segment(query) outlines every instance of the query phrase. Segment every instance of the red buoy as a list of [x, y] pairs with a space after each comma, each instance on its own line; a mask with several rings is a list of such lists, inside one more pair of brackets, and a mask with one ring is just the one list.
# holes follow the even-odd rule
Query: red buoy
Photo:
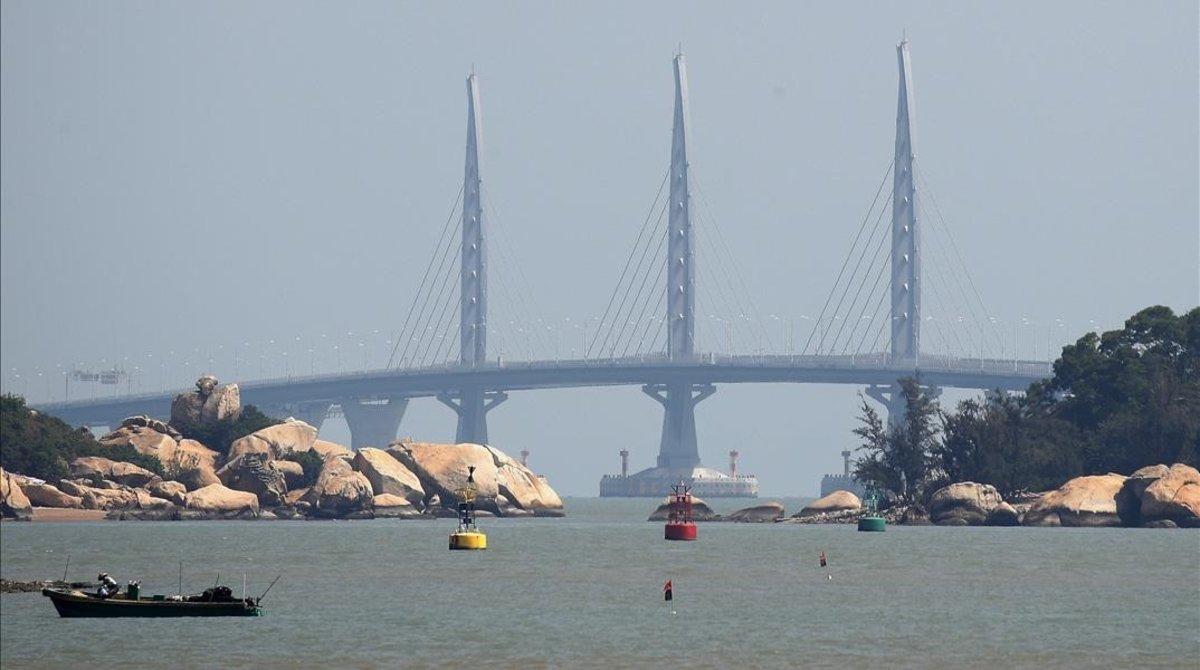
[[698, 536], [693, 513], [690, 487], [685, 485], [681, 481], [680, 485], [673, 485], [668, 518], [664, 532], [665, 540], [689, 541], [696, 540]]

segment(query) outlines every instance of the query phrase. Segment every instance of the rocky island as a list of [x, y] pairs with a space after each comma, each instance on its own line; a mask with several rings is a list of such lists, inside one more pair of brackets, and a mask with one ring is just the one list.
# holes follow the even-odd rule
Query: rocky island
[[[0, 470], [0, 512], [5, 518], [32, 519], [36, 508], [96, 510], [115, 520], [432, 518], [453, 515], [457, 490], [465, 484], [467, 466], [475, 466], [479, 512], [496, 516], [563, 516], [562, 500], [545, 479], [494, 446], [475, 444], [441, 444], [407, 441], [352, 451], [345, 446], [319, 439], [317, 428], [292, 417], [234, 438], [223, 452], [200, 441], [223, 442], [242, 413], [237, 384], [220, 385], [214, 377], [207, 375], [197, 381], [196, 390], [178, 395], [173, 402], [169, 423], [143, 415], [127, 418], [114, 430], [98, 440], [102, 450], [151, 456], [153, 469], [93, 454], [71, 459], [67, 476], [53, 482]], [[24, 408], [30, 421], [58, 421]]]

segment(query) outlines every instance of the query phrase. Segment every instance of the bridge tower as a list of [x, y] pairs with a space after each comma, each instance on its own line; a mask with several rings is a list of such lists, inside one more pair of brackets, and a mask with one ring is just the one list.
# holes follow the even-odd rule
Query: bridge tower
[[[487, 354], [486, 346], [487, 312], [486, 238], [479, 151], [481, 140], [480, 100], [477, 76], [473, 71], [466, 78], [467, 96], [467, 129], [461, 228], [462, 235], [460, 285], [460, 366], [477, 367], [486, 362]], [[438, 400], [455, 411], [458, 416], [456, 442], [487, 443], [486, 413], [506, 399], [507, 395], [500, 391], [492, 391], [479, 387], [467, 387], [453, 393], [438, 394]]]
[[[695, 268], [694, 263], [694, 231], [692, 226], [688, 152], [689, 130], [688, 94], [685, 58], [680, 52], [673, 60], [675, 93], [668, 210], [667, 290], [667, 353], [670, 361], [687, 361], [694, 357]], [[664, 418], [657, 465], [661, 468], [690, 469], [700, 465], [696, 433], [694, 407], [716, 391], [711, 384], [698, 385], [685, 382], [643, 385], [643, 391], [664, 406]]]
[[[918, 372], [920, 364], [921, 293], [921, 260], [919, 236], [920, 212], [914, 172], [916, 165], [915, 138], [915, 104], [909, 43], [905, 38], [897, 46], [899, 76], [893, 178], [893, 193], [891, 238], [890, 364]], [[899, 421], [905, 414], [905, 403], [899, 384], [892, 384], [890, 388], [868, 387], [868, 394], [888, 408], [889, 421]]]

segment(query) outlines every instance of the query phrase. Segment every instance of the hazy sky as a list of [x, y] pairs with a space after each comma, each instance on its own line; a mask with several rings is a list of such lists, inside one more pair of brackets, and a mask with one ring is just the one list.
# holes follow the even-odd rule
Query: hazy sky
[[[1186, 309], [1200, 302], [1200, 200], [1197, 8], [1196, 2], [629, 3], [93, 3], [4, 1], [2, 7], [2, 133], [0, 349], [4, 388], [37, 399], [62, 397], [62, 371], [72, 366], [136, 368], [140, 390], [183, 385], [205, 370], [230, 381], [291, 372], [383, 365], [387, 337], [400, 326], [462, 179], [466, 74], [474, 66], [481, 80], [485, 182], [498, 223], [564, 356], [583, 338], [570, 324], [601, 314], [668, 162], [672, 100], [670, 57], [681, 43], [690, 69], [693, 166], [760, 313], [781, 348], [783, 325], [819, 311], [892, 154], [896, 97], [895, 45], [904, 31], [912, 42], [919, 161], [990, 312], [1017, 327], [1018, 353], [1031, 357], [1092, 326], [1108, 328], [1149, 303]], [[723, 466], [729, 448], [741, 449], [743, 471], [759, 473], [765, 495], [816, 492], [820, 473], [841, 469], [838, 451], [850, 444], [857, 389], [831, 386], [726, 386], [698, 409], [701, 454], [708, 465]], [[594, 495], [600, 473], [616, 471], [621, 446], [639, 468], [653, 464], [661, 418], [660, 407], [633, 387], [519, 393], [489, 417], [492, 441], [512, 453], [529, 447], [532, 465], [566, 493]], [[412, 402], [400, 433], [426, 439], [451, 439], [454, 416], [431, 399]], [[330, 439], [349, 440], [344, 422], [335, 418], [322, 431]]]

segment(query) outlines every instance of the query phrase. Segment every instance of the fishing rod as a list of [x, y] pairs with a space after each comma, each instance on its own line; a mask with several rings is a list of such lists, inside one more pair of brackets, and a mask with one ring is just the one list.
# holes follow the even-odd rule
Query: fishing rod
[[260, 603], [261, 601], [269, 591], [282, 576], [281, 572], [269, 585], [262, 595], [257, 598], [255, 602]]

